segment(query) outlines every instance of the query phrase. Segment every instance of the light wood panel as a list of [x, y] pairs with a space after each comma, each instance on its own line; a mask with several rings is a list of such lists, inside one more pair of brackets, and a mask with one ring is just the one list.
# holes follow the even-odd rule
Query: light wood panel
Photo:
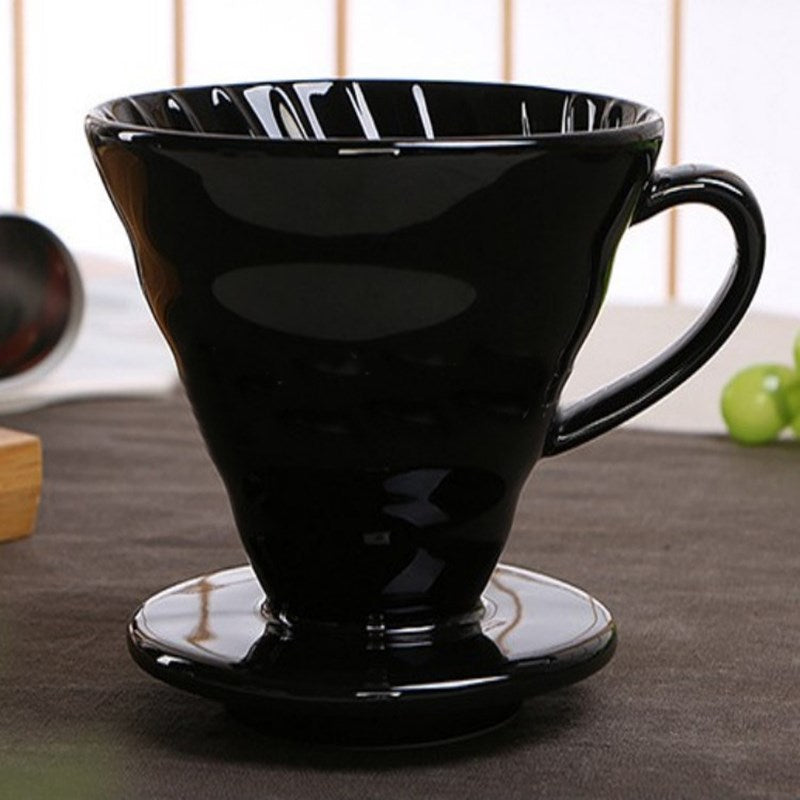
[[26, 175], [26, 155], [25, 138], [27, 105], [26, 100], [25, 35], [25, 0], [11, 0], [12, 71], [12, 113], [14, 162], [13, 179], [13, 206], [16, 211], [23, 212], [25, 208], [27, 188]]
[[515, 35], [514, 37], [515, 18], [514, 14], [515, 0], [500, 0], [500, 6], [501, 22], [502, 28], [501, 47], [502, 79], [507, 82], [513, 81], [515, 64], [514, 53]]
[[173, 4], [173, 83], [176, 87], [185, 85], [186, 59], [186, 7], [185, 0], [172, 0]]
[[[670, 56], [670, 94], [669, 119], [671, 124], [669, 139], [669, 161], [672, 166], [681, 163], [681, 115], [683, 104], [683, 16], [684, 0], [671, 0], [671, 20], [670, 35], [671, 39]], [[677, 300], [679, 266], [678, 261], [679, 209], [673, 209], [669, 212], [668, 225], [667, 280], [667, 296], [669, 300]]]
[[0, 211], [12, 208], [14, 200], [14, 183], [15, 161], [13, 126], [13, 65], [13, 45], [11, 0], [0, 0], [0, 89], [3, 99], [0, 103]]
[[335, 14], [335, 75], [338, 77], [343, 77], [347, 75], [348, 63], [349, 39], [348, 35], [349, 27], [349, 21], [348, 4], [347, 0], [334, 0], [336, 9]]

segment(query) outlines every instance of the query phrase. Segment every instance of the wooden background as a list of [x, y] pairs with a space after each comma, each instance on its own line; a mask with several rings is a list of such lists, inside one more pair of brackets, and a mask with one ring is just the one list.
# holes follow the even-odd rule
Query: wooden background
[[[73, 250], [130, 258], [127, 240], [96, 175], [83, 137], [82, 120], [87, 109], [110, 97], [177, 84], [346, 75], [365, 77], [409, 77], [515, 81], [616, 94], [649, 103], [663, 113], [669, 132], [661, 160], [713, 163], [739, 172], [752, 186], [763, 205], [769, 236], [767, 268], [755, 305], [764, 310], [800, 315], [800, 244], [795, 182], [800, 180], [800, 151], [795, 143], [800, 125], [800, 106], [795, 100], [800, 73], [800, 4], [793, 0], [419, 0], [155, 0], [0, 0], [0, 209], [22, 209], [53, 228]], [[732, 238], [724, 223], [710, 210], [695, 208], [681, 211], [673, 223], [666, 214], [628, 232], [619, 252], [610, 297], [618, 302], [661, 303], [674, 299], [695, 306], [706, 302], [719, 285], [733, 255]]]

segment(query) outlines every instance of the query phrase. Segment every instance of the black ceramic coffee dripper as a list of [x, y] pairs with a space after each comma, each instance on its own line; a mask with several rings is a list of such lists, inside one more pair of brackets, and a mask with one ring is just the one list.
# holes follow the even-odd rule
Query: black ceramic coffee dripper
[[[86, 126], [99, 170], [131, 238], [145, 295], [173, 353], [206, 442], [226, 485], [242, 540], [267, 600], [269, 618], [292, 631], [398, 631], [474, 624], [482, 609], [480, 598], [506, 542], [520, 490], [539, 456], [560, 453], [613, 427], [659, 399], [694, 372], [721, 345], [743, 315], [758, 282], [764, 254], [763, 225], [756, 201], [742, 180], [714, 168], [680, 167], [653, 172], [664, 126], [655, 111], [613, 98], [518, 86], [398, 81], [315, 81], [173, 90], [112, 101], [91, 113]], [[672, 348], [638, 371], [570, 408], [558, 404], [574, 358], [601, 306], [617, 245], [627, 226], [683, 202], [704, 202], [723, 212], [735, 231], [738, 255], [728, 281], [697, 324]]]

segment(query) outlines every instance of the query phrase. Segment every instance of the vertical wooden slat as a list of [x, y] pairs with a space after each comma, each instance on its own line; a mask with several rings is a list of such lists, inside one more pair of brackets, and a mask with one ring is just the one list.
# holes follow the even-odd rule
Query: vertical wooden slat
[[186, 38], [185, 33], [185, 0], [173, 0], [173, 81], [175, 86], [183, 86], [185, 82], [185, 42]]
[[335, 47], [335, 58], [336, 62], [335, 67], [337, 77], [344, 77], [347, 72], [348, 25], [348, 19], [347, 0], [335, 0], [336, 4]]
[[[682, 92], [682, 22], [683, 0], [672, 0], [672, 7], [670, 75], [670, 118], [671, 140], [669, 155], [670, 164], [674, 165], [680, 163], [680, 143]], [[668, 259], [667, 294], [669, 301], [677, 298], [678, 267], [678, 209], [672, 209], [669, 214], [668, 231]]]
[[20, 212], [24, 211], [26, 200], [25, 137], [25, 59], [24, 36], [24, 0], [13, 0], [12, 6], [13, 48], [13, 80], [14, 88], [13, 92], [14, 138], [14, 202], [16, 210]]
[[501, 0], [502, 28], [502, 81], [509, 82], [513, 80], [514, 70], [514, 0]]

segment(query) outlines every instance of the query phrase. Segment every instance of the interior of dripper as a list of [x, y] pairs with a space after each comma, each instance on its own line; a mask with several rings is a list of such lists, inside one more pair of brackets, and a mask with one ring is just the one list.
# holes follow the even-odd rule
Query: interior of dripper
[[156, 92], [110, 101], [93, 112], [105, 120], [139, 128], [285, 140], [410, 140], [530, 138], [625, 128], [659, 120], [655, 111], [633, 102], [592, 94], [514, 85], [401, 80], [309, 80], [301, 81], [207, 86]]

